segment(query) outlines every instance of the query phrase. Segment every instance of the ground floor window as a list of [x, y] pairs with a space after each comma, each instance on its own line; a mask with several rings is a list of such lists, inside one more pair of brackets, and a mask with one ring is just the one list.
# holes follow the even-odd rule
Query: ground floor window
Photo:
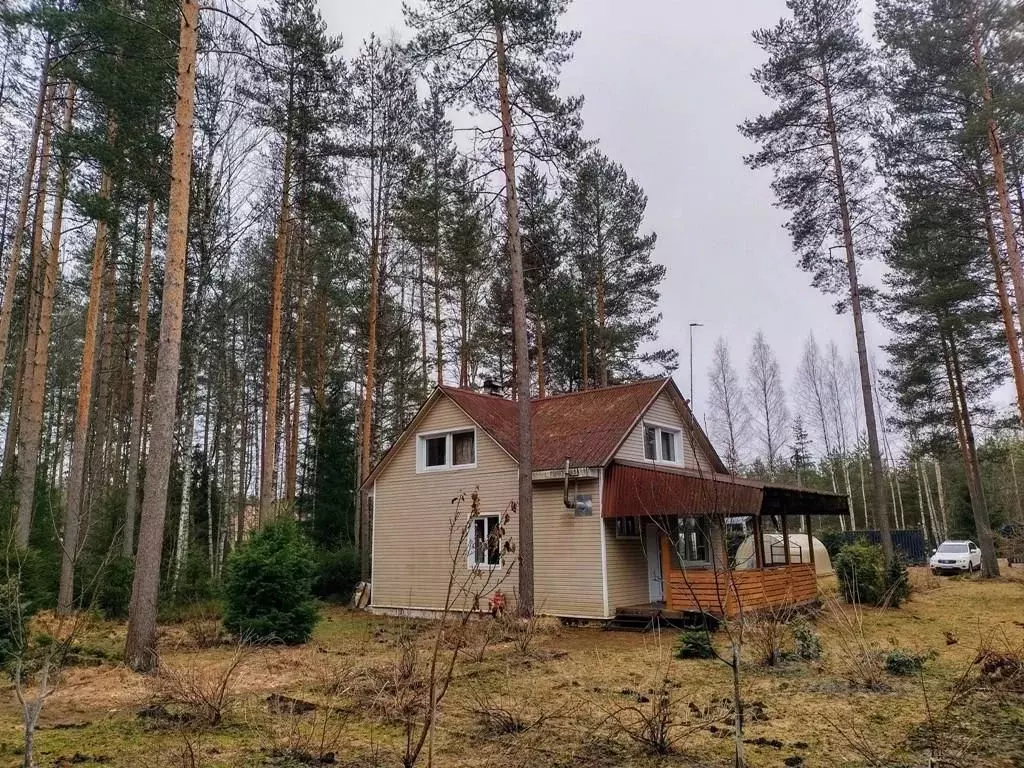
[[501, 565], [500, 517], [495, 515], [477, 517], [472, 520], [468, 545], [468, 564], [470, 568], [485, 567], [496, 567]]
[[670, 519], [670, 539], [675, 545], [676, 551], [673, 558], [672, 567], [678, 570], [683, 566], [690, 567], [705, 566], [709, 565], [711, 558], [711, 541], [709, 519], [705, 517], [686, 517]]
[[615, 519], [615, 535], [617, 539], [640, 539], [640, 528], [639, 519], [635, 517], [621, 517]]

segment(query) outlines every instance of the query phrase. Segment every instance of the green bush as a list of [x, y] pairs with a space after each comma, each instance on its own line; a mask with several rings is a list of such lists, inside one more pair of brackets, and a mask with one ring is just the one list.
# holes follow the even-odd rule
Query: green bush
[[227, 630], [238, 636], [254, 642], [280, 641], [286, 644], [299, 644], [309, 639], [318, 616], [312, 589], [316, 571], [315, 551], [294, 522], [281, 520], [256, 533], [247, 544], [232, 553], [228, 561], [224, 586], [225, 607], [224, 625]]
[[845, 533], [837, 531], [826, 531], [816, 535], [828, 552], [830, 558], [834, 559], [846, 544], [846, 537]]
[[902, 557], [897, 555], [885, 570], [883, 582], [884, 588], [882, 603], [890, 607], [896, 608], [909, 598], [911, 590], [909, 576], [906, 564]]
[[133, 575], [133, 563], [131, 559], [126, 557], [118, 557], [111, 560], [100, 574], [96, 592], [96, 606], [106, 619], [119, 619], [127, 616], [131, 594]]
[[922, 671], [926, 663], [934, 656], [934, 652], [921, 654], [902, 648], [896, 647], [887, 653], [884, 662], [885, 668], [888, 673], [895, 676], [910, 676], [918, 674]]
[[820, 637], [811, 623], [805, 619], [797, 619], [791, 626], [797, 657], [807, 661], [812, 661], [820, 659], [822, 655], [822, 646]]
[[877, 605], [882, 601], [885, 591], [885, 578], [884, 558], [881, 548], [860, 540], [842, 548], [834, 559], [833, 564], [843, 596], [848, 602]]
[[685, 630], [679, 635], [674, 652], [677, 659], [708, 659], [715, 658], [715, 652], [710, 640], [710, 634], [703, 630]]
[[313, 589], [315, 595], [321, 599], [344, 603], [349, 601], [356, 585], [360, 580], [360, 564], [358, 554], [354, 546], [343, 545], [335, 549], [318, 549], [317, 554], [317, 570]]

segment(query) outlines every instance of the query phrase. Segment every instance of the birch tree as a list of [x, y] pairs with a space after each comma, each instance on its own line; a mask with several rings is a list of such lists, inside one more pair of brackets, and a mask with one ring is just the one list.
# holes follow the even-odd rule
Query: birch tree
[[726, 464], [731, 472], [738, 473], [742, 462], [743, 453], [746, 449], [750, 426], [750, 415], [740, 378], [732, 364], [728, 344], [724, 337], [719, 337], [712, 353], [712, 363], [708, 374], [709, 390], [709, 421], [712, 440], [724, 448], [723, 456]]
[[763, 460], [770, 478], [774, 478], [780, 469], [789, 430], [790, 416], [778, 361], [760, 330], [754, 338], [748, 365], [747, 384], [747, 397], [750, 404], [752, 429], [759, 446], [759, 455]]

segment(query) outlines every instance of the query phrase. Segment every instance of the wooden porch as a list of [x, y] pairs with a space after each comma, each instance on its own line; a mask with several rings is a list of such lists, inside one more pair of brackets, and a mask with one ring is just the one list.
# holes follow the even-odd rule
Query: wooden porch
[[672, 612], [695, 612], [708, 614], [720, 618], [731, 618], [741, 613], [751, 613], [768, 609], [808, 604], [817, 599], [817, 583], [814, 564], [804, 563], [748, 570], [670, 569], [665, 578], [666, 606]]
[[[788, 526], [783, 515], [784, 563], [768, 565], [763, 548], [760, 519], [755, 517], [755, 551], [756, 567], [751, 569], [729, 569], [714, 566], [727, 560], [721, 549], [712, 558], [712, 566], [707, 568], [682, 568], [673, 551], [668, 536], [660, 535], [660, 555], [666, 607], [673, 611], [704, 613], [723, 618], [774, 608], [807, 604], [817, 599], [817, 580], [813, 549], [809, 552], [810, 562], [792, 563], [788, 542]], [[810, 518], [805, 522], [810, 533]]]
[[[814, 602], [818, 596], [812, 520], [816, 516], [849, 514], [845, 496], [777, 485], [698, 470], [672, 470], [617, 463], [606, 477], [601, 516], [612, 518], [625, 517], [644, 518], [648, 533], [657, 532], [657, 544], [652, 540], [647, 550], [651, 603], [617, 607], [616, 616], [644, 615], [657, 619], [709, 616], [718, 619]], [[730, 517], [750, 518], [753, 529], [752, 567], [730, 568], [730, 557], [726, 550], [724, 523]], [[790, 531], [794, 518], [800, 520], [809, 545], [806, 551], [791, 552]], [[765, 552], [765, 526], [771, 524], [781, 537], [780, 551]], [[687, 534], [677, 530], [686, 519], [690, 521]], [[701, 528], [693, 524], [694, 520], [702, 521]]]

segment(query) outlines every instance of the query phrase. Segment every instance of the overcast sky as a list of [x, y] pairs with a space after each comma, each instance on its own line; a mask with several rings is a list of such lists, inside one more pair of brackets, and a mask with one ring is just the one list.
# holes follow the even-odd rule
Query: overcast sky
[[[773, 207], [770, 172], [752, 172], [741, 161], [753, 148], [735, 129], [740, 121], [772, 106], [749, 77], [763, 55], [751, 40], [751, 30], [772, 24], [784, 13], [784, 0], [731, 0], [717, 3], [671, 0], [576, 0], [565, 19], [565, 25], [583, 32], [572, 61], [563, 74], [563, 92], [584, 94], [585, 135], [600, 140], [600, 148], [641, 184], [648, 195], [647, 226], [659, 235], [655, 258], [668, 267], [662, 291], [662, 343], [679, 350], [681, 365], [675, 378], [685, 394], [689, 390], [688, 327], [691, 322], [705, 323], [695, 330], [694, 358], [695, 402], [698, 415], [705, 409], [711, 346], [720, 334], [729, 341], [735, 366], [744, 374], [752, 335], [761, 328], [778, 355], [789, 389], [805, 338], [811, 330], [822, 344], [833, 338], [846, 353], [853, 350], [852, 318], [834, 314], [832, 300], [810, 287], [808, 275], [798, 269], [783, 225], [785, 213]], [[321, 0], [321, 9], [333, 33], [344, 35], [346, 56], [351, 56], [369, 33], [406, 40], [400, 0]], [[869, 343], [876, 347], [883, 332], [869, 319]]]

